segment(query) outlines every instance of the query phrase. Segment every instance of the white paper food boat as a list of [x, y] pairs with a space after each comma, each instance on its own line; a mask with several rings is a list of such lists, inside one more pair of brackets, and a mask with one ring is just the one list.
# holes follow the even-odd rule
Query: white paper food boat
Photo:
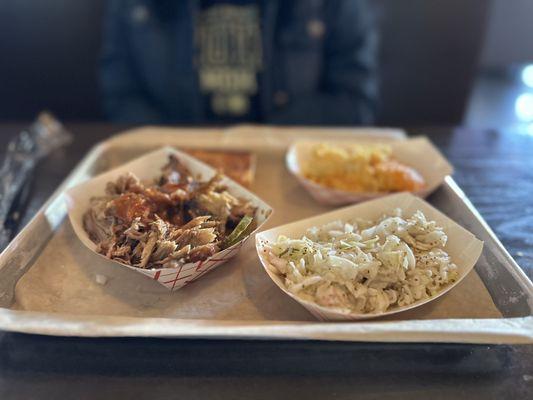
[[168, 156], [173, 154], [189, 169], [194, 176], [202, 180], [208, 180], [216, 173], [214, 169], [193, 157], [169, 147], [158, 150], [147, 154], [119, 167], [98, 176], [67, 191], [66, 195], [67, 201], [69, 218], [75, 232], [84, 245], [107, 261], [124, 267], [153, 279], [171, 290], [176, 290], [197, 279], [209, 271], [229, 260], [237, 254], [244, 242], [262, 226], [272, 213], [272, 208], [266, 203], [249, 191], [227, 177], [223, 178], [222, 182], [227, 186], [230, 193], [238, 197], [248, 199], [257, 209], [256, 215], [257, 227], [248, 237], [232, 246], [221, 251], [203, 261], [185, 264], [178, 268], [142, 269], [109, 259], [96, 251], [96, 246], [89, 237], [83, 226], [83, 214], [89, 209], [91, 197], [103, 195], [107, 183], [115, 180], [126, 172], [133, 172], [141, 181], [154, 179], [161, 173], [161, 169], [168, 161]]
[[[425, 198], [441, 185], [445, 178], [453, 173], [453, 167], [432, 143], [425, 136], [402, 140], [385, 140], [381, 139], [377, 141], [362, 140], [346, 141], [337, 141], [330, 143], [336, 146], [344, 146], [365, 143], [375, 144], [379, 143], [391, 146], [393, 158], [417, 170], [423, 176], [427, 186], [422, 190], [414, 193], [419, 196]], [[342, 205], [351, 204], [384, 196], [389, 193], [361, 192], [350, 192], [331, 188], [321, 185], [306, 178], [302, 174], [302, 166], [305, 165], [311, 154], [312, 147], [321, 142], [315, 141], [296, 141], [289, 149], [286, 156], [286, 163], [289, 170], [299, 181], [302, 185], [313, 197], [319, 203], [325, 205]]]
[[[284, 292], [302, 305], [317, 318], [325, 321], [369, 319], [394, 314], [421, 306], [440, 297], [460, 283], [473, 268], [481, 254], [483, 242], [479, 240], [471, 233], [440, 212], [425, 201], [409, 193], [401, 193], [384, 197], [309, 218], [261, 232], [256, 235], [256, 249], [265, 271], [278, 287]], [[422, 211], [428, 219], [436, 221], [446, 232], [448, 239], [445, 249], [458, 268], [459, 277], [456, 282], [450, 284], [433, 297], [416, 302], [407, 306], [394, 308], [384, 313], [372, 314], [353, 313], [321, 306], [313, 302], [306, 301], [289, 292], [286, 288], [282, 276], [274, 272], [278, 270], [271, 265], [266, 255], [265, 245], [276, 241], [280, 234], [292, 238], [300, 238], [310, 227], [323, 225], [336, 220], [349, 220], [355, 218], [374, 220], [398, 207], [403, 210], [405, 216], [410, 216], [418, 210]]]

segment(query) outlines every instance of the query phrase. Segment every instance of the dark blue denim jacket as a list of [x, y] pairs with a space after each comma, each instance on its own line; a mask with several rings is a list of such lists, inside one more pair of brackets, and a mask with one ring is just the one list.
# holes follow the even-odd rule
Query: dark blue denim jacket
[[[377, 93], [376, 74], [376, 32], [364, 0], [260, 0], [262, 9], [263, 57], [264, 66], [260, 89], [260, 99], [262, 120], [257, 122], [280, 124], [315, 124], [344, 125], [372, 123]], [[138, 123], [205, 123], [204, 109], [195, 66], [194, 21], [199, 8], [198, 0], [109, 0], [105, 25], [101, 77], [105, 108], [110, 118], [115, 121]]]

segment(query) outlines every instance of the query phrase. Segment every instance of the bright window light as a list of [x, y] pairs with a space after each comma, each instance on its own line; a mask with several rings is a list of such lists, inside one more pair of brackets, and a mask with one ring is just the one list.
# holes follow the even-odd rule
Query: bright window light
[[515, 113], [518, 118], [523, 121], [533, 121], [533, 93], [525, 93], [518, 96], [515, 102]]
[[525, 66], [522, 71], [521, 76], [523, 83], [528, 86], [533, 88], [533, 63], [529, 65]]

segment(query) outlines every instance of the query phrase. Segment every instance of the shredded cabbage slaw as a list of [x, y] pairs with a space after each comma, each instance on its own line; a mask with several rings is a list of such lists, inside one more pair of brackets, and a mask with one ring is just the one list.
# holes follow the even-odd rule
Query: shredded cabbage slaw
[[432, 297], [458, 278], [457, 267], [444, 250], [447, 240], [444, 230], [433, 221], [428, 221], [422, 212], [418, 211], [408, 218], [403, 218], [401, 210], [397, 209], [374, 222], [358, 220], [348, 221], [334, 221], [323, 226], [310, 228], [303, 237], [296, 240], [280, 235], [275, 243], [268, 244], [266, 249], [271, 271], [283, 277], [286, 289], [301, 299], [326, 307], [359, 313], [382, 313], [392, 308], [406, 306], [418, 301]]

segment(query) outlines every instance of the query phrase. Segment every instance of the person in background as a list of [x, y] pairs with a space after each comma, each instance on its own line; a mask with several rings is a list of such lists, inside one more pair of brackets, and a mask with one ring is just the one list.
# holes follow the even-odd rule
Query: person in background
[[132, 123], [154, 123], [219, 124], [245, 122], [257, 122], [277, 124], [296, 124], [351, 125], [372, 124], [377, 94], [376, 69], [377, 34], [366, 2], [358, 0], [110, 0], [108, 4], [104, 35], [101, 76], [105, 110], [113, 121]]

